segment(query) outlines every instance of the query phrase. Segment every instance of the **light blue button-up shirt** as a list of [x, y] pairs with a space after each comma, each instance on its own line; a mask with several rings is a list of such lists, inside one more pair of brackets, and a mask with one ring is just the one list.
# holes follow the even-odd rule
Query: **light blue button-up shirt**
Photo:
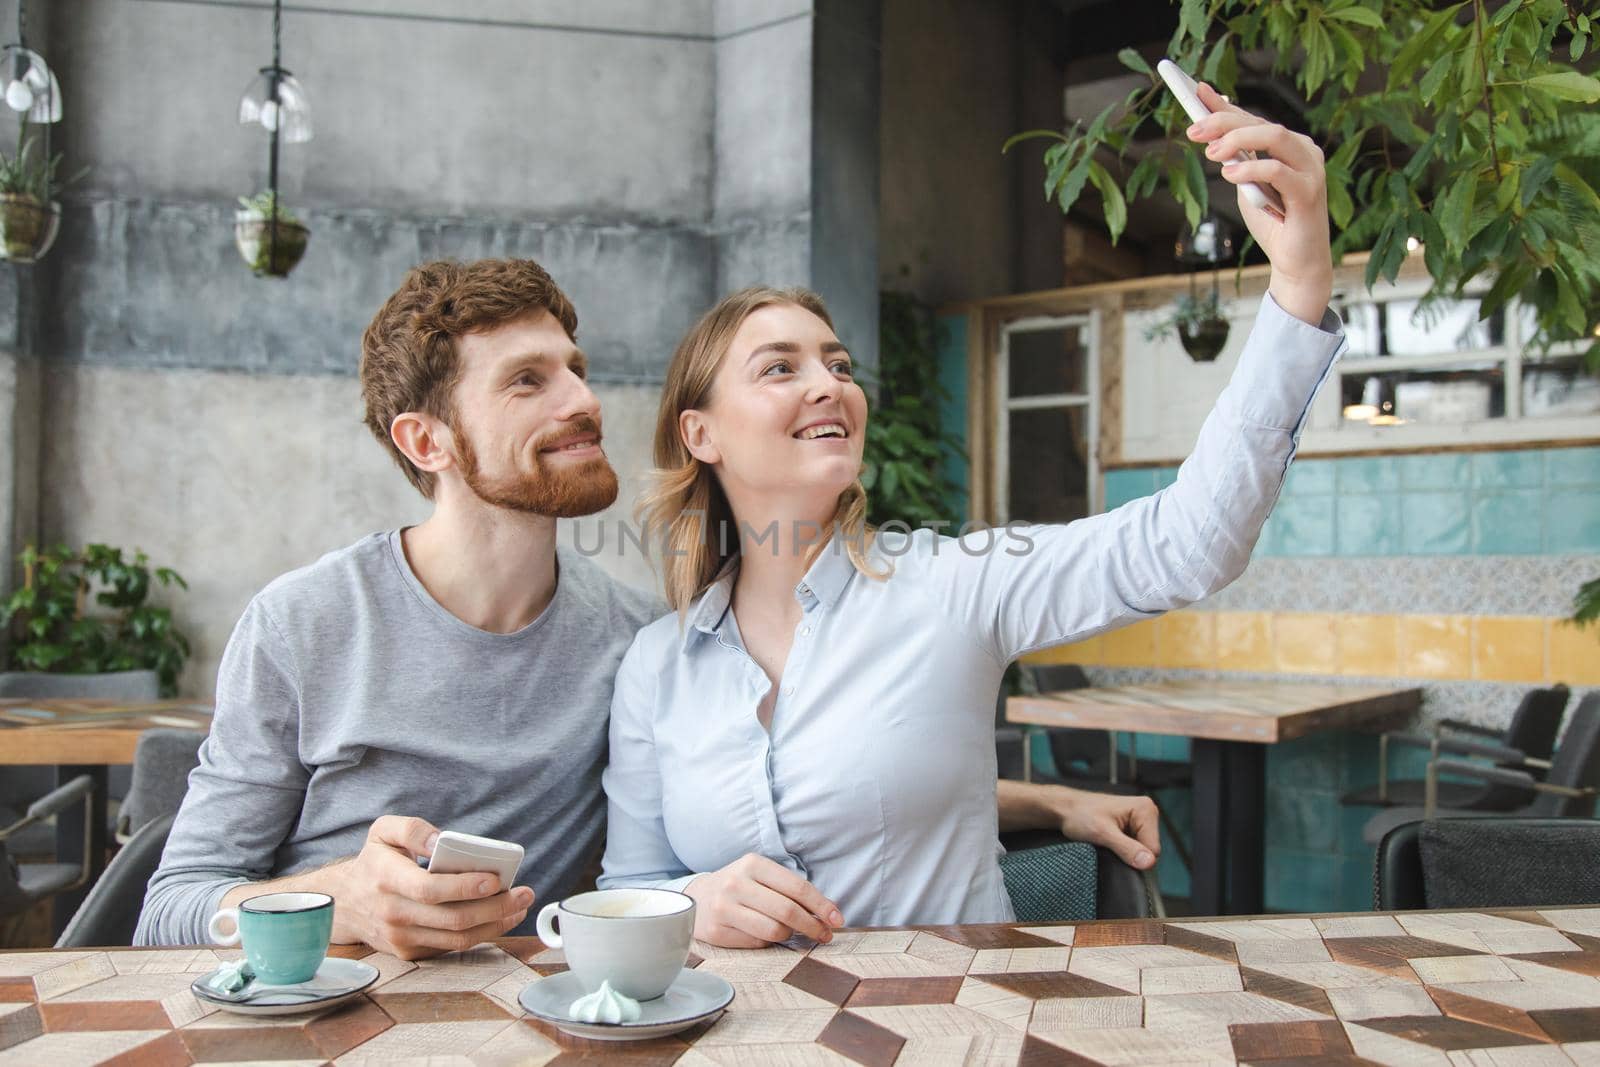
[[649, 885], [678, 888], [751, 852], [768, 857], [806, 878], [839, 905], [847, 925], [864, 926], [1008, 921], [1014, 917], [998, 864], [994, 704], [1006, 665], [1028, 651], [1081, 639], [1200, 600], [1238, 576], [1279, 493], [1311, 401], [1343, 344], [1342, 326], [1330, 311], [1319, 329], [1286, 314], [1267, 296], [1233, 374], [1172, 486], [1108, 513], [1061, 525], [1024, 526], [955, 538], [881, 531], [870, 550], [875, 569], [894, 568], [882, 582], [857, 572], [836, 540], [824, 549], [794, 591], [802, 611], [767, 731], [756, 714], [772, 683], [744, 648], [730, 603], [734, 574], [726, 571], [680, 618], [670, 615], [641, 630], [623, 661], [615, 683], [605, 784], [610, 810], [602, 887]]

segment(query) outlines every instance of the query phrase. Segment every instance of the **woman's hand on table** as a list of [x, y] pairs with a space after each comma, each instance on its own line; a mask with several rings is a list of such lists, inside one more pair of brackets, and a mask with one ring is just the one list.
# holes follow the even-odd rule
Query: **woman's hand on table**
[[[1284, 203], [1284, 217], [1257, 207], [1241, 194], [1238, 198], [1239, 209], [1247, 227], [1272, 264], [1269, 291], [1283, 310], [1313, 325], [1319, 325], [1332, 293], [1332, 264], [1324, 155], [1311, 138], [1260, 118], [1234, 105], [1204, 82], [1197, 87], [1201, 100], [1214, 113], [1189, 127], [1188, 138], [1206, 145], [1206, 158], [1223, 163], [1222, 178], [1236, 185], [1247, 182], [1266, 183], [1278, 191]], [[1243, 162], [1226, 162], [1242, 151], [1258, 152], [1261, 158]]]
[[697, 902], [694, 937], [711, 945], [738, 948], [756, 948], [783, 941], [798, 933], [820, 942], [830, 942], [833, 930], [844, 924], [839, 908], [807, 881], [768, 858], [749, 853], [717, 871], [699, 875], [682, 890]]

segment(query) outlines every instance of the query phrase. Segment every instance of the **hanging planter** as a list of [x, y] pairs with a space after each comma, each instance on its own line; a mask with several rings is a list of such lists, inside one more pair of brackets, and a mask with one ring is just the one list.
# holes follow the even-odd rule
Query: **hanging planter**
[[0, 259], [21, 264], [32, 264], [44, 256], [53, 245], [59, 230], [61, 208], [58, 202], [43, 203], [31, 194], [0, 193]]
[[268, 189], [250, 198], [240, 198], [241, 208], [235, 212], [234, 239], [241, 256], [257, 276], [286, 278], [303, 257], [311, 231], [281, 204], [279, 192], [279, 157], [281, 144], [311, 141], [313, 134], [309, 104], [304, 88], [281, 64], [281, 0], [275, 0], [273, 10], [273, 63], [260, 69], [240, 99], [238, 118], [241, 125], [259, 125], [269, 134]]
[[57, 196], [61, 189], [83, 176], [87, 169], [64, 179], [57, 177], [62, 156], [50, 153], [50, 127], [63, 116], [59, 81], [42, 56], [26, 45], [26, 7], [18, 0], [18, 40], [0, 49], [0, 100], [18, 116], [17, 150], [12, 157], [0, 152], [0, 260], [21, 264], [34, 264], [51, 249], [59, 232], [61, 209]]
[[1184, 349], [1194, 362], [1212, 362], [1217, 358], [1227, 341], [1229, 334], [1229, 321], [1216, 314], [1205, 314], [1181, 320], [1178, 328], [1179, 336]]
[[1176, 332], [1185, 351], [1194, 362], [1212, 362], [1217, 358], [1229, 337], [1230, 323], [1221, 313], [1218, 294], [1214, 291], [1184, 294], [1177, 298], [1170, 313], [1147, 328], [1145, 334], [1147, 340], [1154, 340], [1170, 332]]
[[244, 260], [257, 276], [287, 277], [303, 256], [311, 232], [298, 218], [277, 203], [276, 197], [269, 191], [252, 198], [240, 198], [241, 207], [235, 213], [234, 233], [236, 246]]

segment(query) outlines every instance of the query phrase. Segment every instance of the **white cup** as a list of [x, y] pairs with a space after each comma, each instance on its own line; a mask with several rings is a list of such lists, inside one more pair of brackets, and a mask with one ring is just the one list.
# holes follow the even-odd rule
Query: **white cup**
[[588, 993], [596, 990], [606, 981], [625, 996], [642, 1001], [660, 997], [671, 985], [686, 964], [694, 927], [695, 901], [683, 893], [656, 889], [595, 890], [543, 906], [535, 922], [538, 934], [547, 946], [563, 950], [568, 964]]

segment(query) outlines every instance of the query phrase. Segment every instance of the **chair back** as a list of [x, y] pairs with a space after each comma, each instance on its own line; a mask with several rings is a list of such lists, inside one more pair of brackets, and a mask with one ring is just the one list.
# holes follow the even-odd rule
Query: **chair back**
[[[1600, 690], [1588, 694], [1573, 708], [1564, 733], [1552, 759], [1552, 765], [1545, 779], [1549, 784], [1578, 789], [1594, 789], [1600, 786]], [[1528, 815], [1549, 817], [1576, 816], [1586, 817], [1595, 814], [1596, 797], [1592, 794], [1585, 797], [1565, 797], [1541, 792], [1527, 810]]]
[[29, 672], [0, 672], [0, 697], [40, 699], [106, 699], [136, 701], [153, 701], [159, 698], [159, 678], [154, 670], [132, 670], [95, 674], [84, 674]]
[[1443, 819], [1403, 823], [1387, 833], [1377, 848], [1374, 908], [1382, 910], [1456, 909], [1600, 904], [1600, 819], [1505, 817]]
[[1105, 848], [1069, 840], [1055, 831], [1037, 830], [1001, 834], [1001, 842], [1008, 850], [999, 863], [1018, 922], [1064, 922], [1120, 918], [1147, 918], [1153, 913], [1143, 875]]
[[[1066, 778], [1075, 774], [1095, 778], [1108, 778], [1110, 755], [1107, 733], [1101, 730], [1053, 728], [1046, 732], [1052, 758], [1059, 774]], [[1080, 665], [1031, 665], [1025, 668], [1039, 693], [1057, 692], [1090, 687], [1090, 681]]]
[[66, 926], [56, 944], [57, 948], [131, 945], [149, 881], [157, 869], [174, 820], [174, 815], [164, 815], [147, 822], [114, 857]]
[[180, 807], [187, 790], [189, 773], [199, 764], [198, 750], [206, 734], [193, 730], [158, 728], [144, 731], [137, 742], [132, 769], [131, 785], [118, 817], [118, 831], [123, 834], [132, 834], [153, 819], [165, 815], [175, 815]]
[[1570, 696], [1568, 687], [1559, 684], [1551, 687], [1532, 689], [1525, 694], [1513, 715], [1504, 736], [1504, 743], [1534, 758], [1549, 759], [1554, 749], [1556, 739]]

